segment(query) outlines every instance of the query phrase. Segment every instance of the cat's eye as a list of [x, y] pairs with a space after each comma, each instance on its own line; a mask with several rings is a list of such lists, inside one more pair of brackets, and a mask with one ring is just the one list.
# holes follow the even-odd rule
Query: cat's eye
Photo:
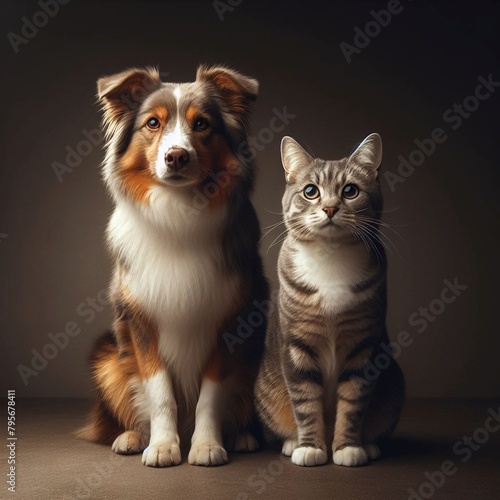
[[146, 124], [149, 129], [151, 130], [155, 130], [159, 128], [160, 126], [160, 121], [155, 117], [150, 117], [147, 122]]
[[318, 187], [313, 184], [308, 184], [303, 190], [303, 194], [305, 198], [310, 200], [318, 198], [320, 193]]
[[359, 193], [359, 190], [357, 186], [353, 184], [347, 184], [343, 189], [342, 194], [344, 198], [349, 199], [353, 199], [357, 197]]
[[206, 130], [209, 126], [209, 123], [205, 118], [201, 117], [194, 122], [194, 130], [198, 131], [202, 131]]

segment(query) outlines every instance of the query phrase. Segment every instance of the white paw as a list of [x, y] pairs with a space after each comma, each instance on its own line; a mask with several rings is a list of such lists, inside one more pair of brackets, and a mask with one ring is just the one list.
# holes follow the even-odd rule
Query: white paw
[[295, 464], [301, 466], [313, 466], [322, 465], [327, 462], [327, 455], [325, 451], [319, 448], [310, 447], [306, 446], [302, 446], [294, 449], [291, 455], [291, 461]]
[[370, 460], [375, 460], [379, 458], [381, 454], [380, 448], [377, 445], [373, 444], [369, 444], [363, 447], [367, 455]]
[[177, 465], [181, 462], [181, 451], [178, 443], [174, 441], [163, 442], [165, 443], [151, 444], [144, 450], [142, 457], [142, 464], [152, 467], [167, 467]]
[[207, 442], [199, 444], [193, 444], [189, 453], [188, 461], [191, 465], [210, 466], [214, 466], [226, 464], [228, 462], [228, 458], [226, 450], [216, 442]]
[[341, 450], [335, 451], [333, 455], [333, 461], [336, 465], [351, 466], [358, 466], [366, 464], [368, 460], [368, 457], [366, 451], [360, 447], [347, 446]]
[[255, 451], [259, 448], [259, 444], [255, 437], [251, 434], [247, 432], [243, 432], [238, 434], [234, 447], [234, 452], [251, 452]]
[[143, 451], [146, 445], [141, 438], [141, 434], [136, 431], [126, 431], [119, 435], [115, 440], [112, 445], [112, 451], [118, 454], [134, 454], [139, 453]]
[[282, 454], [286, 456], [291, 456], [298, 444], [298, 441], [295, 439], [288, 439], [284, 441], [282, 448]]

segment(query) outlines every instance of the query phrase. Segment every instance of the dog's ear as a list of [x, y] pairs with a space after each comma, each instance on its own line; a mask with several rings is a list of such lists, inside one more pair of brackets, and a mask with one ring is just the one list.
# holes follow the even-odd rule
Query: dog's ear
[[258, 81], [223, 66], [207, 66], [203, 65], [198, 67], [197, 71], [196, 80], [200, 82], [206, 82], [213, 86], [223, 100], [227, 110], [245, 130], [248, 128], [248, 120], [252, 104], [257, 98], [259, 86]]
[[117, 125], [125, 120], [131, 121], [139, 107], [146, 98], [152, 92], [161, 86], [161, 82], [158, 70], [155, 68], [133, 68], [123, 72], [113, 75], [100, 78], [97, 83], [98, 99], [101, 102], [104, 116], [103, 121], [107, 135], [112, 135]]

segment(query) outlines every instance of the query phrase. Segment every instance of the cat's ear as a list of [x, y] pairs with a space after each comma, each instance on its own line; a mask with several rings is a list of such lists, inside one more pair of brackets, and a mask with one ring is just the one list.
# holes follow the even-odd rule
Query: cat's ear
[[295, 181], [297, 172], [311, 163], [315, 159], [301, 147], [298, 142], [286, 135], [281, 142], [281, 157], [287, 183], [292, 183]]
[[372, 133], [364, 139], [354, 152], [349, 156], [349, 161], [354, 161], [358, 164], [367, 166], [377, 170], [379, 169], [382, 159], [382, 141], [380, 135], [376, 133]]

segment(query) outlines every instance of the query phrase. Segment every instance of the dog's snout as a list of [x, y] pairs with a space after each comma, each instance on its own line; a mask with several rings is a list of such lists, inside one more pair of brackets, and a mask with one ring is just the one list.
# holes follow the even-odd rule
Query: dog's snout
[[188, 163], [190, 159], [190, 155], [185, 149], [181, 148], [170, 148], [167, 152], [165, 156], [165, 162], [167, 166], [176, 170], [180, 170], [182, 168]]

